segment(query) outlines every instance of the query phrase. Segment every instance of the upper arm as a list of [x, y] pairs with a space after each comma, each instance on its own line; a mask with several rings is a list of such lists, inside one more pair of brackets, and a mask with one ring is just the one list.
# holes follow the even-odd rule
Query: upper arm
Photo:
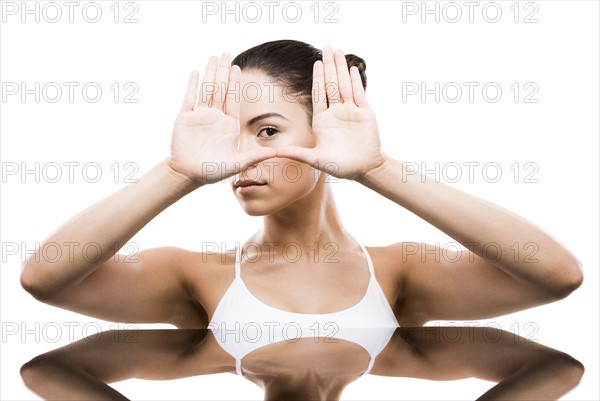
[[74, 368], [81, 368], [96, 378], [106, 383], [125, 380], [132, 378], [153, 379], [173, 379], [195, 375], [212, 370], [220, 361], [216, 363], [207, 357], [211, 356], [205, 350], [211, 345], [207, 340], [208, 330], [203, 329], [193, 330], [180, 329], [178, 330], [113, 330], [94, 335], [94, 340], [85, 338], [76, 342], [44, 354], [45, 359], [63, 362]]
[[548, 302], [548, 296], [517, 280], [493, 264], [469, 250], [453, 250], [430, 244], [406, 242], [394, 245], [394, 253], [401, 264], [398, 268], [398, 283], [401, 289], [401, 299], [399, 315], [405, 320], [421, 323], [433, 320], [458, 320], [483, 319], [506, 314]]
[[582, 365], [570, 356], [562, 352], [503, 330], [491, 327], [452, 326], [448, 327], [426, 326], [428, 327], [401, 327], [396, 330], [388, 346], [378, 358], [382, 362], [379, 373], [387, 376], [410, 377], [432, 380], [457, 380], [471, 377], [498, 382], [507, 378], [527, 366], [547, 366], [555, 362], [560, 364], [553, 371], [553, 376], [561, 370], [572, 368], [577, 372], [581, 372]]
[[106, 384], [134, 378], [150, 380], [170, 380], [205, 374], [215, 374], [229, 371], [228, 363], [211, 351], [214, 347], [220, 348], [216, 341], [209, 341], [209, 331], [204, 329], [196, 330], [112, 330], [98, 333], [58, 349], [39, 355], [22, 366], [20, 372], [24, 382], [28, 388], [44, 399], [94, 399], [129, 400]]
[[128, 257], [117, 253], [80, 282], [62, 290], [47, 301], [47, 303], [80, 313], [111, 321], [145, 323], [174, 323], [191, 319], [198, 311], [198, 306], [187, 288], [184, 271], [186, 265], [190, 263], [192, 252], [172, 247], [164, 247], [145, 250]]

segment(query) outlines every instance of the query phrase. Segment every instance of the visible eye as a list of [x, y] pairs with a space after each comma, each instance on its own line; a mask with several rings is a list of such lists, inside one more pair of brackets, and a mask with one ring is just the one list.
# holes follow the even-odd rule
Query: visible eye
[[[279, 131], [276, 127], [270, 126], [264, 126], [266, 127], [262, 127], [259, 131], [258, 136], [264, 138], [270, 138], [274, 136], [275, 134], [279, 133]], [[266, 135], [262, 135], [263, 131]]]

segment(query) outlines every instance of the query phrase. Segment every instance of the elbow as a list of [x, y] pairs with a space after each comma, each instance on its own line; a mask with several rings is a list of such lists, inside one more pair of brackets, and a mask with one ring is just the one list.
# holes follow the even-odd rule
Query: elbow
[[558, 298], [561, 299], [565, 298], [580, 287], [583, 283], [584, 278], [581, 264], [577, 259], [576, 262], [567, 269], [564, 270], [564, 278], [561, 283], [558, 293]]
[[23, 365], [20, 370], [20, 374], [23, 381], [28, 388], [33, 391], [47, 384], [45, 383], [48, 378], [46, 377], [48, 372], [52, 371], [53, 367], [53, 361], [44, 354], [34, 358]]
[[20, 278], [20, 283], [22, 288], [36, 299], [42, 302], [45, 302], [51, 298], [53, 292], [51, 288], [48, 284], [48, 280], [44, 279], [44, 275], [41, 266], [36, 266], [25, 263], [22, 267]]
[[20, 375], [24, 382], [27, 387], [31, 389], [33, 387], [36, 380], [36, 374], [39, 370], [40, 360], [41, 356], [38, 356], [23, 365], [20, 370]]
[[539, 271], [541, 276], [537, 282], [537, 288], [542, 292], [546, 302], [554, 302], [565, 298], [579, 288], [583, 284], [584, 278], [581, 261], [570, 253], [564, 253], [555, 256], [553, 261], [543, 261], [543, 269]]
[[579, 384], [585, 372], [585, 367], [580, 361], [563, 352], [559, 352], [552, 356], [550, 360], [546, 361], [547, 365], [555, 370], [555, 377], [560, 378], [566, 384], [573, 388]]
[[583, 364], [578, 360], [568, 355], [568, 362], [572, 380], [573, 384], [575, 385], [579, 384], [585, 372], [585, 368]]

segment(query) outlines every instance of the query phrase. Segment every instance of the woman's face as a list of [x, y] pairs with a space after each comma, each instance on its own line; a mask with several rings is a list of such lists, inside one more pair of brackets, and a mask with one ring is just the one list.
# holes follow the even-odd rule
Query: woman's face
[[[285, 88], [275, 82], [273, 78], [255, 69], [242, 70], [240, 90], [240, 129], [239, 152], [264, 147], [278, 148], [291, 145], [306, 147], [315, 147], [314, 135], [307, 119], [307, 111], [298, 100], [285, 92]], [[293, 203], [311, 192], [316, 185], [320, 176], [319, 171], [305, 164], [284, 158], [271, 158], [257, 164], [249, 166], [229, 179], [236, 197], [247, 214], [255, 216], [271, 214]], [[261, 185], [247, 185], [239, 180], [253, 181]]]

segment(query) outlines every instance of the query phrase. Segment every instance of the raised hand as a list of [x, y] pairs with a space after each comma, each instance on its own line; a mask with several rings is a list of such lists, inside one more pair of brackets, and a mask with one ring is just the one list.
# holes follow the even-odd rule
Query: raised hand
[[307, 148], [292, 146], [278, 149], [277, 156], [293, 159], [310, 165], [336, 177], [358, 180], [369, 171], [383, 164], [386, 156], [381, 151], [378, 129], [375, 117], [367, 102], [358, 69], [353, 66], [349, 72], [344, 53], [339, 50], [334, 53], [329, 46], [323, 49], [323, 61], [315, 61], [313, 73], [313, 120], [312, 127], [316, 142], [315, 148]]
[[199, 185], [215, 183], [237, 173], [246, 166], [276, 156], [276, 152], [273, 148], [265, 147], [244, 152], [237, 151], [240, 128], [239, 116], [240, 104], [236, 99], [236, 90], [238, 94], [241, 72], [238, 66], [231, 66], [231, 56], [225, 52], [220, 60], [213, 55], [208, 62], [202, 84], [198, 92], [199, 76], [197, 71], [192, 72], [188, 84], [182, 108], [175, 121], [171, 143], [171, 153], [168, 163], [172, 170], [183, 175]]

